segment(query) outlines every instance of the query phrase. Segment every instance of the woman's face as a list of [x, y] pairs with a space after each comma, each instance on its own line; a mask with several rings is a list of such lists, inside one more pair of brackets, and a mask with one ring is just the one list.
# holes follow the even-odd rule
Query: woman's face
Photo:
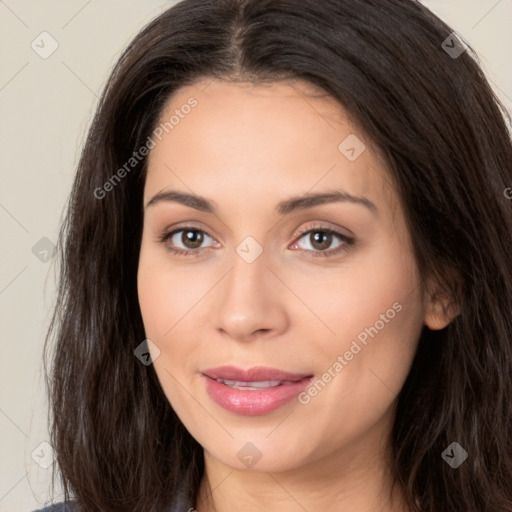
[[232, 468], [279, 472], [318, 463], [329, 471], [329, 459], [338, 467], [341, 456], [351, 461], [375, 459], [392, 425], [395, 401], [408, 373], [426, 315], [426, 304], [402, 210], [384, 164], [361, 132], [348, 119], [339, 104], [302, 82], [258, 86], [214, 81], [181, 88], [168, 102], [150, 152], [144, 194], [144, 224], [138, 275], [139, 299], [146, 335], [153, 345], [154, 367], [167, 398], [188, 430], [214, 459]]

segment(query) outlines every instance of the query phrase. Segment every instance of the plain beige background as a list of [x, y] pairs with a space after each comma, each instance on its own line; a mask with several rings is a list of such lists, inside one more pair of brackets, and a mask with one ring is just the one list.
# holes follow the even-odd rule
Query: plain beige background
[[[59, 224], [72, 182], [77, 159], [99, 95], [111, 68], [122, 50], [142, 26], [173, 3], [154, 0], [127, 1], [117, 0], [18, 1], [0, 0], [0, 26], [2, 43], [0, 74], [1, 163], [0, 226], [2, 243], [0, 255], [0, 307], [2, 322], [0, 409], [0, 512], [35, 510], [48, 502], [52, 455], [48, 441], [45, 388], [42, 378], [42, 347], [55, 295], [55, 261], [51, 256], [52, 244], [56, 242]], [[512, 0], [424, 0], [425, 4], [451, 25], [478, 53], [483, 68], [503, 102], [512, 112], [512, 31]], [[45, 55], [57, 44], [56, 50], [49, 56]]]

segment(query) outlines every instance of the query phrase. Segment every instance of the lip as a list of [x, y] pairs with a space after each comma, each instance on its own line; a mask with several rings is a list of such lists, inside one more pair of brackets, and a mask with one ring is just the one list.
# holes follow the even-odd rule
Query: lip
[[232, 366], [222, 366], [202, 371], [203, 374], [212, 379], [222, 379], [235, 380], [249, 382], [274, 380], [285, 381], [298, 381], [312, 375], [305, 373], [300, 374], [287, 372], [283, 370], [262, 366], [245, 369]]
[[[313, 378], [313, 374], [305, 374], [291, 373], [283, 370], [266, 367], [254, 367], [246, 369], [230, 366], [223, 366], [206, 370], [202, 374], [208, 394], [218, 405], [231, 412], [243, 415], [260, 415], [269, 413], [291, 401], [306, 388]], [[243, 382], [282, 381], [280, 385], [274, 387], [244, 390], [231, 387], [215, 379], [222, 379]]]

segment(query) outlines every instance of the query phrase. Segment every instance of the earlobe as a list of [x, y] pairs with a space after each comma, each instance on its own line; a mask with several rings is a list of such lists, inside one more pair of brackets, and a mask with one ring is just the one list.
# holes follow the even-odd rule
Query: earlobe
[[460, 315], [460, 306], [452, 294], [445, 290], [444, 291], [440, 285], [437, 285], [433, 292], [427, 292], [426, 307], [425, 312], [424, 323], [430, 330], [440, 330], [444, 328], [452, 322], [456, 316]]

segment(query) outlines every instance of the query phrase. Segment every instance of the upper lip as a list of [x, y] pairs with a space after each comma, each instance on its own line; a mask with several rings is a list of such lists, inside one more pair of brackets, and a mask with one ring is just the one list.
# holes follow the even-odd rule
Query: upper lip
[[202, 372], [206, 376], [216, 380], [221, 379], [249, 382], [274, 381], [298, 381], [311, 376], [313, 374], [301, 373], [292, 373], [279, 369], [261, 366], [245, 369], [232, 366], [223, 366], [209, 369]]

